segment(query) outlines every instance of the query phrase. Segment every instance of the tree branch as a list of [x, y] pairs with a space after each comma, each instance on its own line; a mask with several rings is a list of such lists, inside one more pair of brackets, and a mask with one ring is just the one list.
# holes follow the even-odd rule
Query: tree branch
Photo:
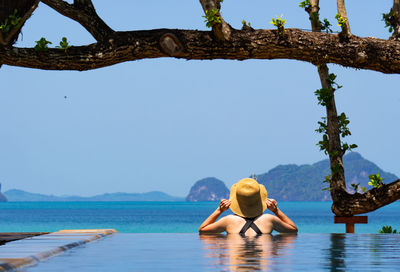
[[[217, 16], [219, 16], [221, 21], [221, 23], [216, 23], [212, 25], [213, 32], [218, 39], [222, 41], [225, 41], [230, 39], [231, 32], [231, 28], [230, 25], [225, 22], [220, 12], [218, 12]], [[206, 15], [208, 11], [215, 9], [219, 11], [220, 11], [221, 7], [220, 0], [200, 0], [200, 2], [202, 6], [205, 13]]]
[[6, 44], [3, 38], [3, 34], [0, 30], [0, 45], [6, 45]]
[[[322, 88], [329, 90], [330, 94], [329, 104], [326, 105], [326, 115], [327, 125], [326, 132], [328, 136], [328, 151], [330, 162], [331, 175], [330, 182], [331, 195], [333, 202], [338, 201], [336, 191], [345, 190], [346, 186], [345, 181], [344, 167], [342, 158], [344, 154], [341, 147], [341, 143], [337, 112], [334, 89], [329, 79], [329, 69], [326, 63], [318, 64], [318, 72], [320, 79]], [[322, 25], [319, 16], [319, 0], [310, 0], [311, 6], [306, 9], [311, 19], [312, 31], [315, 32], [321, 32]], [[337, 169], [338, 169], [334, 171], [331, 169]]]
[[340, 197], [341, 201], [333, 203], [332, 208], [333, 213], [338, 216], [349, 216], [359, 214], [367, 213], [389, 204], [399, 199], [400, 199], [400, 179], [388, 184], [384, 185], [379, 188], [374, 188], [370, 190], [363, 194], [358, 193], [350, 194], [344, 191], [340, 191]]
[[78, 8], [87, 8], [94, 9], [94, 8], [93, 4], [91, 0], [74, 0], [74, 6], [76, 6]]
[[[313, 33], [314, 32], [321, 32], [321, 23], [319, 19], [319, 0], [311, 0], [310, 3], [311, 3], [311, 7], [308, 9], [306, 9], [306, 12], [308, 12], [311, 23]], [[317, 14], [318, 16], [318, 18], [314, 18], [314, 15], [312, 14]]]
[[345, 21], [343, 25], [342, 26], [342, 35], [346, 36], [346, 37], [351, 35], [350, 27], [345, 5], [345, 1], [343, 0], [337, 0], [337, 7], [338, 13]]
[[74, 20], [81, 24], [97, 41], [102, 41], [106, 40], [109, 36], [113, 34], [114, 32], [97, 14], [90, 0], [85, 0], [75, 1], [74, 5], [69, 4], [62, 0], [42, 0], [42, 2], [49, 6], [61, 14]]
[[391, 8], [392, 18], [393, 22], [391, 22], [393, 26], [393, 30], [392, 39], [399, 39], [400, 37], [400, 0], [394, 0], [392, 10]]
[[4, 45], [9, 45], [13, 43], [17, 40], [17, 36], [18, 36], [21, 29], [25, 23], [30, 17], [39, 4], [40, 0], [35, 0], [33, 4], [28, 11], [24, 15], [21, 19], [21, 21], [17, 27], [12, 28], [4, 40]]
[[100, 42], [86, 46], [72, 47], [66, 51], [58, 49], [50, 49], [44, 52], [37, 52], [31, 48], [0, 48], [0, 57], [3, 63], [8, 65], [51, 70], [89, 70], [108, 66], [122, 62], [150, 58], [158, 58], [171, 56], [163, 50], [159, 42], [165, 34], [172, 34], [177, 38], [182, 47], [176, 57], [189, 60], [194, 59], [230, 59], [234, 60], [257, 59], [292, 59], [304, 61], [318, 65], [322, 63], [333, 63], [348, 67], [378, 71], [384, 73], [400, 73], [400, 42], [370, 38], [363, 38], [352, 36], [345, 43], [341, 43], [341, 39], [336, 35], [332, 34], [307, 32], [296, 29], [286, 29], [284, 35], [279, 37], [276, 30], [256, 30], [252, 31], [238, 30], [233, 30], [229, 42], [216, 41], [210, 31], [159, 29], [158, 30], [123, 32], [116, 32], [105, 42]]

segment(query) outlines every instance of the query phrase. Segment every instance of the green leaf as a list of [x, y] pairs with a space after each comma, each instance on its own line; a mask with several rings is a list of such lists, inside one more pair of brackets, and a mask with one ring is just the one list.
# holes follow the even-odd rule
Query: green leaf
[[206, 22], [206, 26], [210, 28], [211, 27], [215, 24], [222, 23], [221, 17], [219, 15], [219, 9], [212, 9], [210, 10], [206, 10], [204, 16], [201, 16], [205, 18], [204, 22]]
[[384, 185], [383, 181], [384, 179], [380, 177], [379, 173], [377, 174], [373, 174], [369, 175], [370, 182], [368, 182], [368, 185], [373, 186], [375, 188], [379, 188], [383, 185]]
[[391, 234], [391, 233], [396, 234], [397, 232], [397, 230], [396, 229], [392, 229], [392, 226], [388, 226], [390, 225], [386, 226], [382, 226], [382, 229], [379, 230], [379, 234], [380, 233], [384, 234], [382, 233]]

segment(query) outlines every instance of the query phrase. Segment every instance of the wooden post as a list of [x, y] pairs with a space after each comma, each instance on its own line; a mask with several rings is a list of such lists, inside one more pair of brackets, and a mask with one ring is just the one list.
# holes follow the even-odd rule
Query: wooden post
[[343, 217], [335, 216], [334, 218], [334, 222], [335, 224], [339, 223], [343, 223], [346, 224], [346, 233], [354, 233], [355, 229], [355, 224], [364, 224], [368, 223], [368, 217], [366, 216], [353, 216]]

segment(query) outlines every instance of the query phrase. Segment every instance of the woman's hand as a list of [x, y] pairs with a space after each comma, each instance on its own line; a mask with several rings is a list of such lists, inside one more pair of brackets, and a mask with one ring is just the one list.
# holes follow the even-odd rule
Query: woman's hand
[[225, 231], [226, 231], [227, 224], [226, 217], [221, 218], [221, 219], [216, 222], [216, 221], [221, 214], [228, 209], [231, 204], [231, 200], [222, 199], [220, 203], [218, 208], [203, 222], [199, 228], [199, 232], [202, 233], [219, 233]]
[[230, 200], [222, 199], [219, 206], [219, 209], [221, 213], [225, 212], [229, 207], [231, 203], [231, 201]]
[[274, 213], [276, 213], [277, 209], [278, 209], [276, 200], [267, 198], [266, 201], [267, 208]]

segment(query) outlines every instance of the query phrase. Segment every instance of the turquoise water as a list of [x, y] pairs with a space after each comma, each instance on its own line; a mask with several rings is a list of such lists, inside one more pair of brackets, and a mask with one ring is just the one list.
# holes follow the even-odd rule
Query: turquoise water
[[[209, 214], [216, 209], [218, 203], [208, 202], [197, 203], [185, 202], [6, 202], [0, 204], [0, 232], [50, 232], [64, 229], [113, 228], [122, 233], [193, 233], [197, 232], [198, 227]], [[333, 224], [333, 215], [330, 210], [331, 202], [280, 202], [278, 206], [298, 225], [300, 233], [344, 233], [344, 226], [340, 224]], [[391, 225], [395, 228], [400, 229], [400, 203], [396, 202], [377, 211], [369, 214], [369, 223], [356, 225], [356, 233], [376, 233], [384, 225]]]
[[128, 234], [122, 233], [73, 249], [26, 269], [29, 272], [39, 271], [43, 272], [72, 271], [90, 272], [107, 271], [398, 271], [400, 264], [400, 245], [398, 235], [390, 234], [300, 234], [296, 236], [280, 235], [264, 235], [244, 238], [239, 235], [200, 236], [196, 234], [178, 234], [174, 233], [152, 234]]

